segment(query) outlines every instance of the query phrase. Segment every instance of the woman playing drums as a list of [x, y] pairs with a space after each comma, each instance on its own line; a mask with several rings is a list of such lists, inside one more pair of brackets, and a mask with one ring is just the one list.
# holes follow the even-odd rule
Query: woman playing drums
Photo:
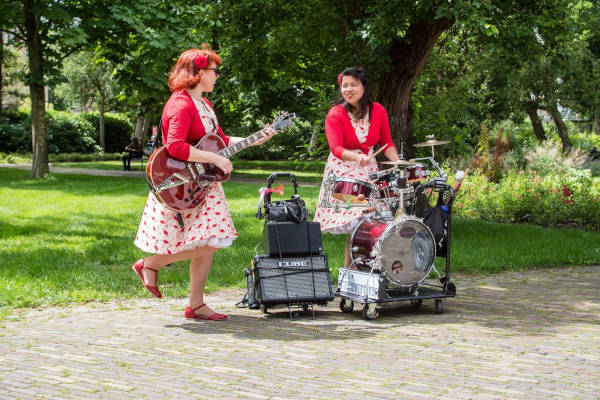
[[[328, 112], [325, 125], [325, 129], [330, 151], [324, 172], [324, 179], [320, 192], [318, 205], [315, 214], [314, 221], [321, 223], [321, 231], [336, 234], [350, 234], [360, 221], [363, 214], [362, 208], [341, 209], [336, 212], [334, 208], [327, 208], [321, 207], [321, 202], [327, 193], [326, 180], [330, 173], [349, 181], [353, 180], [360, 184], [370, 184], [369, 174], [378, 171], [376, 160], [371, 157], [374, 145], [387, 146], [383, 154], [391, 161], [396, 161], [400, 158], [392, 141], [387, 113], [381, 104], [372, 101], [369, 83], [362, 68], [348, 68], [338, 75], [338, 82], [340, 90], [332, 108]], [[350, 235], [348, 235], [345, 253], [345, 266], [349, 266], [350, 260], [348, 251]]]

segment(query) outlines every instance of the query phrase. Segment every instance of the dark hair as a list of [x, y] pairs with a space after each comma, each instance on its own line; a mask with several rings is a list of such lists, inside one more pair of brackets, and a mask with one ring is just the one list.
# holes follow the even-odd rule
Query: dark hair
[[364, 92], [359, 104], [359, 109], [356, 114], [357, 118], [361, 119], [370, 114], [370, 111], [372, 107], [371, 92], [371, 88], [365, 72], [361, 67], [351, 67], [343, 70], [339, 76], [340, 87], [334, 104], [343, 104], [346, 110], [352, 112], [353, 110], [351, 105], [345, 101], [341, 93], [341, 82], [344, 76], [351, 76], [359, 80], [362, 84], [364, 88]]
[[139, 140], [136, 136], [132, 136], [131, 139], [131, 143], [129, 144], [135, 147], [139, 147]]

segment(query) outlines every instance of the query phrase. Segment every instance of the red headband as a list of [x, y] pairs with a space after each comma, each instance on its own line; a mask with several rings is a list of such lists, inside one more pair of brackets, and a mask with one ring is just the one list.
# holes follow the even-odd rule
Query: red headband
[[343, 77], [343, 73], [339, 73], [337, 79], [338, 85], [341, 85], [342, 77]]
[[208, 58], [207, 56], [203, 54], [198, 54], [194, 59], [194, 65], [199, 69], [203, 69], [207, 67], [208, 65]]

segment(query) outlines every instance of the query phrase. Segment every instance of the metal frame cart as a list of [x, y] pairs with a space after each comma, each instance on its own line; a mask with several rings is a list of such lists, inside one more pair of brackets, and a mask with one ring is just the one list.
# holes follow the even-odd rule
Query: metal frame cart
[[[339, 279], [335, 295], [341, 298], [339, 307], [342, 312], [348, 313], [353, 311], [355, 302], [363, 305], [362, 316], [365, 320], [372, 320], [378, 318], [377, 306], [381, 306], [387, 303], [406, 301], [410, 301], [414, 307], [419, 307], [426, 300], [432, 299], [435, 303], [435, 312], [439, 314], [443, 313], [442, 299], [456, 296], [456, 287], [450, 280], [451, 250], [451, 214], [452, 206], [455, 196], [455, 191], [444, 183], [443, 185], [437, 185], [432, 188], [426, 185], [422, 185], [417, 188], [414, 201], [410, 209], [410, 214], [421, 217], [437, 207], [446, 215], [445, 228], [442, 235], [436, 236], [436, 243], [437, 257], [445, 257], [445, 273], [442, 277], [434, 266], [431, 272], [438, 273], [439, 283], [432, 282], [429, 278], [410, 287], [398, 287], [387, 280], [385, 276], [377, 271], [372, 270], [368, 272], [345, 268], [339, 268]], [[430, 196], [434, 193], [438, 194], [436, 206], [427, 210], [415, 210], [417, 196], [425, 196], [424, 198], [429, 200], [424, 192], [428, 189], [432, 189]]]

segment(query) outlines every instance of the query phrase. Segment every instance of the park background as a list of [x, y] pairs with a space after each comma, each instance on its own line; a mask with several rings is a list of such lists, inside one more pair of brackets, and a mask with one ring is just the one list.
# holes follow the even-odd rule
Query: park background
[[[491, 273], [505, 270], [600, 263], [600, 160], [594, 159], [593, 147], [600, 147], [600, 7], [597, 1], [537, 1], [530, 4], [508, 1], [301, 1], [233, 1], [191, 2], [144, 0], [133, 2], [110, 1], [57, 2], [25, 0], [3, 2], [0, 8], [1, 113], [0, 118], [0, 164], [31, 163], [31, 172], [0, 167], [0, 317], [20, 308], [146, 295], [130, 269], [131, 262], [142, 255], [132, 244], [148, 189], [142, 179], [49, 174], [49, 165], [121, 170], [120, 153], [133, 134], [146, 143], [169, 95], [165, 80], [180, 51], [207, 43], [222, 56], [221, 75], [210, 98], [226, 134], [243, 137], [261, 128], [281, 109], [299, 115], [293, 127], [259, 148], [248, 149], [234, 158], [235, 177], [264, 179], [273, 171], [292, 170], [302, 181], [320, 183], [327, 150], [323, 121], [337, 90], [337, 74], [347, 66], [364, 66], [372, 81], [374, 98], [388, 109], [394, 142], [403, 144], [407, 157], [429, 155], [412, 146], [432, 135], [451, 144], [436, 148], [436, 157], [451, 178], [457, 169], [471, 169], [453, 207], [453, 270], [471, 273]], [[260, 185], [229, 182], [224, 185], [240, 237], [232, 247], [218, 253], [208, 289], [243, 286], [243, 272], [261, 239], [262, 223], [253, 217]], [[187, 270], [178, 264], [161, 273], [159, 282], [169, 296], [187, 295]], [[323, 242], [335, 274], [342, 260], [343, 238], [326, 235]], [[311, 212], [315, 210], [318, 187], [300, 188]]]

